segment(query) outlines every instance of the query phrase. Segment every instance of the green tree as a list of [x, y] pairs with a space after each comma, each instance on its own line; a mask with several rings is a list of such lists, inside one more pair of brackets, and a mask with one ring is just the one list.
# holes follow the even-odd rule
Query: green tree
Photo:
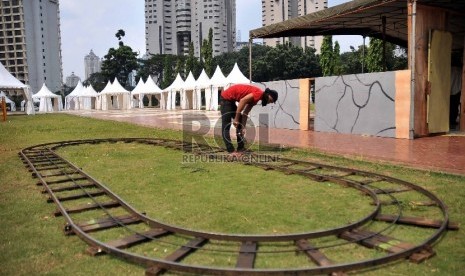
[[179, 74], [178, 73], [182, 76], [181, 77], [185, 78], [186, 75], [187, 77], [188, 72], [186, 73], [184, 72], [185, 68], [185, 60], [183, 56], [177, 56], [176, 59], [175, 75]]
[[117, 38], [119, 42], [120, 47], [121, 46], [125, 44], [123, 42], [122, 39], [125, 35], [125, 31], [121, 29], [120, 30], [119, 29], [115, 35]]
[[201, 59], [203, 62], [203, 64], [207, 74], [211, 77], [213, 73], [214, 68], [213, 65], [213, 32], [212, 28], [210, 28], [208, 38], [208, 40], [204, 39], [201, 48]]
[[[124, 45], [121, 40], [117, 49], [111, 47], [108, 52], [104, 57], [101, 68], [101, 71], [106, 80], [112, 80], [115, 78], [117, 78], [121, 85], [128, 88], [128, 77], [130, 73], [138, 68], [137, 53], [133, 51], [131, 47]], [[120, 29], [117, 34], [119, 41], [124, 34]]]
[[104, 89], [108, 82], [108, 80], [101, 72], [97, 72], [92, 74], [91, 74], [88, 79], [83, 82], [83, 85], [87, 86], [90, 85], [97, 91], [101, 91]]
[[334, 71], [333, 54], [334, 54], [333, 49], [332, 36], [324, 36], [321, 47], [320, 53], [320, 63], [322, 71], [323, 76], [328, 76], [333, 75]]
[[335, 41], [333, 51], [333, 63], [334, 65], [333, 74], [337, 75], [341, 75], [343, 72], [340, 53], [340, 46], [338, 42], [339, 41]]
[[379, 39], [373, 38], [371, 38], [370, 41], [367, 55], [366, 59], [367, 69], [368, 72], [379, 72], [384, 71], [383, 60], [383, 41]]
[[358, 50], [356, 50], [352, 45], [350, 48], [351, 51], [343, 53], [340, 56], [341, 66], [341, 70], [342, 70], [341, 74], [357, 74], [362, 73], [362, 56], [363, 46], [359, 46]]
[[[233, 68], [235, 63], [238, 62], [238, 61], [240, 54], [239, 52], [231, 52], [227, 53], [224, 53], [213, 58], [213, 65], [216, 69], [217, 64], [220, 67], [225, 75], [229, 74]], [[240, 68], [239, 64], [238, 65]]]
[[162, 89], [167, 88], [174, 81], [175, 77], [174, 72], [175, 56], [169, 55], [165, 55], [164, 58], [163, 66], [163, 70], [161, 86]]
[[187, 75], [190, 71], [191, 72], [195, 75], [193, 76], [197, 76], [197, 75], [195, 71], [196, 67], [197, 59], [194, 54], [194, 46], [193, 42], [190, 42], [189, 47], [189, 52], [185, 65], [185, 71]]
[[393, 52], [394, 52], [392, 61], [392, 65], [388, 62], [388, 66], [391, 66], [391, 70], [403, 70], [407, 69], [408, 66], [407, 49], [404, 48], [399, 46], [395, 46]]

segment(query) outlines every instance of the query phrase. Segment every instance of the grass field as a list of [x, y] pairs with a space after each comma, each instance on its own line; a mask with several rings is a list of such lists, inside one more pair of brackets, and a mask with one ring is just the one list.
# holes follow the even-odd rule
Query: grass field
[[[304, 184], [301, 177], [280, 174], [233, 163], [183, 163], [179, 152], [167, 149], [130, 144], [102, 144], [63, 148], [61, 153], [111, 189], [137, 209], [166, 222], [186, 227], [217, 232], [254, 233], [279, 233], [296, 232], [315, 227], [327, 228], [358, 217], [369, 209], [366, 199], [359, 196], [353, 191], [336, 186], [317, 188]], [[46, 198], [18, 157], [18, 152], [25, 147], [42, 143], [78, 139], [134, 137], [181, 139], [182, 133], [177, 131], [148, 128], [117, 122], [96, 120], [61, 114], [30, 116], [10, 116], [7, 122], [0, 123], [0, 227], [0, 275], [46, 274], [63, 275], [142, 275], [145, 269], [109, 256], [91, 257], [85, 254], [86, 245], [77, 237], [63, 235], [64, 219], [53, 217], [54, 205], [46, 203]], [[465, 225], [465, 177], [427, 171], [415, 170], [386, 164], [347, 159], [310, 150], [291, 149], [281, 153], [287, 157], [356, 168], [388, 175], [415, 183], [435, 193], [448, 205], [451, 220]], [[372, 275], [462, 275], [465, 271], [465, 236], [462, 230], [448, 232], [435, 246], [436, 256], [419, 265], [401, 261], [371, 270], [359, 271], [355, 274]], [[329, 221], [328, 210], [336, 210]]]

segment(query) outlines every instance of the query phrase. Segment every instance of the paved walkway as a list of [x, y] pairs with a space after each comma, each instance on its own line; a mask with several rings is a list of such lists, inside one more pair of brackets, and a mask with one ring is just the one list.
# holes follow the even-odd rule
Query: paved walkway
[[[465, 133], [459, 133], [415, 139], [413, 140], [373, 137], [354, 135], [282, 129], [268, 129], [268, 143], [292, 147], [314, 148], [327, 153], [342, 155], [348, 157], [355, 157], [370, 160], [383, 161], [410, 166], [417, 168], [436, 171], [465, 175]], [[203, 132], [208, 134], [219, 133], [220, 124], [217, 120], [220, 116], [219, 112], [185, 110], [167, 111], [156, 109], [136, 109], [125, 111], [71, 111], [67, 113], [76, 115], [132, 123], [150, 127], [179, 129], [186, 129]]]

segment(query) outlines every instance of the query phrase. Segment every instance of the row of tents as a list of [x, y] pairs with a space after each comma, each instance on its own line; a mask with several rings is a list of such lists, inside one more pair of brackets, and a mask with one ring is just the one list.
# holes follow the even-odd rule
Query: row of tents
[[218, 110], [218, 91], [234, 84], [250, 83], [249, 79], [243, 75], [236, 63], [229, 75], [225, 77], [218, 65], [211, 79], [209, 78], [204, 69], [196, 80], [191, 72], [184, 81], [179, 73], [172, 84], [164, 89], [160, 89], [150, 75], [145, 82], [141, 78], [135, 88], [131, 91], [126, 90], [116, 79], [112, 82], [109, 81], [105, 87], [100, 93], [96, 92], [92, 86], [84, 87], [80, 81], [70, 94], [65, 97], [64, 106], [62, 96], [51, 92], [44, 83], [38, 93], [32, 94], [29, 86], [25, 85], [8, 72], [2, 63], [0, 69], [0, 89], [7, 93], [0, 93], [0, 101], [3, 97], [9, 105], [11, 111], [15, 111], [16, 107], [14, 102], [7, 95], [23, 96], [20, 109], [28, 114], [35, 114], [34, 102], [39, 103], [38, 112], [51, 112], [65, 110], [88, 110], [92, 109], [103, 110], [117, 109], [124, 110], [135, 108], [144, 108], [144, 98], [148, 98], [148, 106], [152, 106], [152, 95], [158, 100], [160, 109], [172, 110], [176, 108], [176, 98], [180, 99], [180, 109], [194, 109], [201, 110], [203, 98], [206, 110]]
[[99, 94], [94, 90], [92, 86], [85, 87], [79, 82], [73, 91], [65, 97], [65, 104], [64, 109], [69, 110], [87, 110], [92, 109], [107, 110], [116, 109], [125, 110], [133, 108], [144, 108], [144, 97], [148, 98], [148, 106], [152, 106], [152, 95], [158, 100], [160, 109], [172, 110], [176, 108], [176, 95], [179, 95], [181, 109], [195, 109], [200, 110], [202, 107], [202, 93], [204, 93], [205, 105], [205, 110], [218, 110], [218, 90], [226, 88], [233, 84], [250, 83], [250, 80], [244, 76], [236, 63], [230, 73], [226, 78], [218, 65], [211, 79], [209, 78], [204, 69], [196, 80], [191, 71], [185, 80], [178, 74], [172, 84], [168, 87], [164, 89], [159, 88], [150, 75], [144, 83], [142, 77], [132, 91], [126, 90], [116, 79], [112, 82], [109, 81], [103, 90]]

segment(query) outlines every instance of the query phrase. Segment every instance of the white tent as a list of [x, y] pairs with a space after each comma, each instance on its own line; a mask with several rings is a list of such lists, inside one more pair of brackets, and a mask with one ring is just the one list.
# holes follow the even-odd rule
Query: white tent
[[16, 111], [16, 106], [15, 102], [8, 98], [4, 92], [2, 91], [0, 91], [0, 104], [4, 98], [5, 102], [5, 103], [10, 105], [10, 110], [12, 111]]
[[[102, 110], [103, 106], [103, 100], [101, 99], [105, 98], [102, 96], [102, 93], [109, 93], [109, 92], [112, 88], [111, 89], [112, 85], [111, 81], [108, 81], [106, 86], [104, 88], [98, 95], [96, 99], [96, 102], [95, 109], [100, 110]], [[105, 104], [107, 103], [105, 100]]]
[[123, 88], [116, 77], [113, 83], [109, 82], [106, 87], [102, 90], [100, 94], [101, 100], [101, 110], [117, 109], [122, 110], [126, 110], [131, 108], [130, 99], [130, 92]]
[[211, 88], [210, 79], [206, 73], [204, 68], [196, 81], [196, 86], [194, 100], [193, 104], [193, 108], [196, 109], [200, 110], [202, 105], [201, 96], [201, 91], [204, 90]]
[[82, 84], [80, 80], [79, 79], [78, 83], [71, 93], [66, 96], [65, 99], [65, 110], [75, 109], [74, 110], [80, 109], [79, 106], [79, 97], [81, 93], [81, 91], [85, 89]]
[[138, 107], [143, 107], [143, 103], [142, 105], [140, 104], [142, 101], [143, 96], [141, 96], [141, 93], [145, 84], [142, 78], [140, 78], [136, 86], [131, 92], [131, 103], [133, 108]]
[[219, 66], [217, 66], [215, 71], [211, 79], [210, 80], [211, 88], [207, 88], [205, 92], [206, 106], [206, 110], [218, 110], [218, 101], [219, 97], [218, 93], [219, 89], [223, 89], [227, 84], [227, 80], [223, 73], [222, 72]]
[[191, 109], [193, 108], [193, 104], [196, 86], [196, 81], [191, 71], [188, 75], [184, 83], [184, 87], [181, 93], [181, 109]]
[[33, 99], [39, 99], [40, 101], [39, 108], [39, 112], [50, 112], [59, 111], [63, 110], [62, 99], [61, 95], [58, 95], [51, 92], [44, 83], [42, 87], [37, 93], [32, 96]]
[[81, 93], [79, 97], [80, 101], [80, 109], [87, 110], [89, 110], [95, 108], [97, 104], [97, 98], [99, 97], [99, 93], [97, 93], [90, 83], [85, 89], [81, 91]]
[[165, 89], [164, 88], [163, 92], [166, 97], [166, 109], [170, 110], [174, 110], [176, 107], [175, 98], [176, 100], [176, 94], [177, 92], [181, 92], [184, 88], [184, 82], [181, 77], [179, 73], [178, 73], [175, 79], [171, 85]]
[[141, 107], [143, 107], [143, 100], [144, 96], [148, 96], [149, 100], [149, 106], [152, 106], [151, 95], [155, 95], [155, 96], [159, 102], [160, 107], [163, 108], [167, 108], [164, 104], [166, 101], [164, 97], [163, 90], [159, 88], [159, 87], [154, 81], [150, 75], [145, 83], [145, 84], [141, 93], [140, 104]]
[[26, 85], [21, 82], [8, 72], [0, 61], [0, 89], [4, 91], [7, 96], [18, 95], [22, 95], [25, 102], [26, 109], [25, 110], [27, 114], [33, 114], [35, 113], [33, 104], [32, 95], [30, 87]]
[[227, 85], [229, 86], [235, 84], [249, 84], [250, 82], [250, 80], [246, 77], [243, 74], [240, 70], [236, 62], [232, 70], [226, 79], [227, 81]]

